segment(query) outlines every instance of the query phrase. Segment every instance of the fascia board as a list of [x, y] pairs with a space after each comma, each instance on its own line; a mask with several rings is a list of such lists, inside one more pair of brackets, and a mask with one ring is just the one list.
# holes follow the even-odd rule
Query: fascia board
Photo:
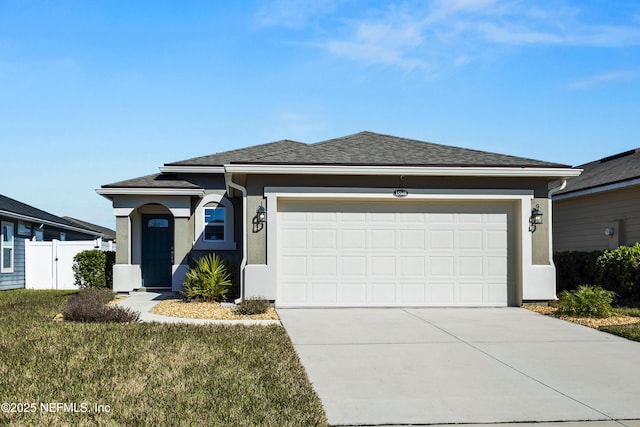
[[204, 193], [204, 189], [181, 189], [159, 188], [119, 188], [116, 187], [112, 188], [100, 188], [95, 191], [100, 195], [104, 196], [117, 195], [164, 195], [187, 196], [202, 196]]
[[536, 168], [514, 167], [419, 167], [385, 166], [342, 166], [320, 165], [264, 165], [242, 164], [225, 165], [226, 171], [232, 173], [263, 174], [290, 174], [355, 175], [394, 175], [417, 176], [471, 176], [494, 177], [570, 177], [579, 176], [582, 170], [571, 168]]
[[226, 171], [224, 166], [163, 166], [158, 169], [164, 173], [192, 173], [215, 174], [222, 174]]
[[73, 231], [75, 231], [100, 237], [104, 235], [103, 233], [67, 225], [52, 221], [30, 216], [20, 214], [8, 211], [0, 210], [0, 215], [20, 220], [23, 220], [35, 223], [39, 223], [53, 226]]
[[603, 185], [596, 187], [581, 190], [577, 190], [572, 192], [557, 195], [553, 196], [553, 201], [567, 199], [609, 191], [621, 189], [638, 185], [640, 185], [640, 177], [632, 180], [611, 184]]

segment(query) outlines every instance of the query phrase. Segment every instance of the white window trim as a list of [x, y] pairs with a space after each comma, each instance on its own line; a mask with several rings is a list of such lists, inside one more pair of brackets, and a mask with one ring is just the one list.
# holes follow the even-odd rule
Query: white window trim
[[[0, 233], [0, 272], [3, 273], [13, 273], [14, 271], [15, 240], [15, 224], [11, 222], [2, 221], [1, 224], [3, 230], [5, 226], [10, 226], [13, 231], [12, 234], [12, 239], [10, 243], [4, 241], [4, 233]], [[4, 253], [5, 249], [10, 247], [11, 250], [10, 265], [9, 267], [5, 267], [4, 262]]]
[[[193, 250], [236, 250], [236, 245], [234, 231], [234, 210], [232, 202], [224, 196], [219, 194], [208, 194], [201, 199], [195, 211], [195, 235], [196, 239], [193, 245]], [[205, 218], [204, 214], [206, 205], [211, 203], [216, 203], [225, 208], [224, 234], [225, 238], [223, 241], [208, 241], [204, 240], [205, 222]]]

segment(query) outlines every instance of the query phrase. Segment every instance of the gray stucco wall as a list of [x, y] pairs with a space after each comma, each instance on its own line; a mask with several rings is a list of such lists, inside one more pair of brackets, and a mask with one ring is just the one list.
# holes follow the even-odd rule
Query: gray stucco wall
[[[254, 216], [257, 207], [262, 203], [265, 207], [264, 187], [352, 187], [375, 188], [414, 188], [437, 189], [494, 189], [533, 190], [535, 199], [533, 206], [540, 204], [541, 208], [547, 209], [546, 199], [548, 192], [548, 181], [543, 178], [497, 178], [451, 177], [347, 176], [330, 176], [252, 175], [246, 177], [247, 199], [249, 217]], [[266, 229], [269, 223], [262, 229], [255, 230], [250, 218], [247, 220], [248, 236], [248, 264], [265, 264], [267, 259], [267, 236]], [[534, 264], [549, 264], [549, 226], [544, 224], [539, 226], [532, 239], [533, 248], [532, 255]], [[548, 211], [544, 219], [549, 220]]]

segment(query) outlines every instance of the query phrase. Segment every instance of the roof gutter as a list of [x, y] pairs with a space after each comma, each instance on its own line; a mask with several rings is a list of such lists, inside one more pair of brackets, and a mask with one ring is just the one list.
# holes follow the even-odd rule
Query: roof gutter
[[555, 195], [554, 200], [560, 200], [583, 196], [608, 191], [616, 190], [638, 185], [640, 185], [640, 178], [638, 178], [627, 181], [604, 185], [599, 186], [580, 190], [577, 190], [556, 196]]
[[495, 177], [554, 177], [565, 178], [581, 175], [582, 169], [566, 168], [519, 167], [443, 167], [431, 166], [427, 167], [395, 166], [347, 166], [325, 165], [295, 165], [251, 164], [229, 164], [224, 167], [227, 173], [268, 174], [301, 174], [324, 175], [384, 175], [425, 176], [472, 176]]
[[243, 210], [242, 219], [243, 227], [242, 232], [243, 236], [242, 251], [242, 258], [240, 268], [240, 301], [244, 299], [245, 292], [244, 285], [245, 268], [247, 263], [248, 255], [248, 251], [247, 244], [248, 240], [247, 231], [247, 191], [245, 187], [233, 182], [231, 173], [225, 173], [225, 182], [227, 189], [227, 193], [229, 193], [229, 188], [234, 188], [242, 193], [242, 212]]
[[156, 188], [134, 187], [121, 188], [115, 187], [110, 187], [108, 188], [101, 188], [94, 190], [100, 195], [108, 199], [111, 199], [107, 196], [118, 195], [160, 195], [183, 196], [204, 196], [204, 189], [167, 188]]
[[159, 168], [160, 171], [164, 173], [202, 173], [206, 174], [213, 173], [225, 173], [225, 166], [166, 166], [166, 165]]
[[52, 221], [20, 214], [4, 210], [0, 210], [0, 215], [22, 220], [49, 225], [64, 229], [83, 233], [93, 235], [97, 237], [102, 237], [105, 235], [99, 232], [63, 224]]

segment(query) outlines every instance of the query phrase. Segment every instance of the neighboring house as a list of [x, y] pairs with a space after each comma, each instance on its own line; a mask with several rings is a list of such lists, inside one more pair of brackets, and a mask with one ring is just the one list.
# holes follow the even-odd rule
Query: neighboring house
[[[549, 188], [559, 187], [566, 178], [579, 175], [580, 171], [565, 165], [436, 144], [368, 132], [311, 144], [284, 140], [163, 165], [159, 173], [103, 186], [96, 192], [113, 201], [118, 245], [114, 275], [114, 290], [124, 292], [142, 288], [170, 288], [177, 292], [192, 260], [213, 251], [239, 265], [242, 297], [262, 296], [275, 301], [278, 307], [340, 306], [518, 306], [525, 300], [555, 299], [555, 271], [551, 258]], [[536, 207], [544, 216], [534, 233], [530, 231], [530, 219]]]
[[0, 248], [0, 290], [25, 288], [25, 240], [48, 241], [55, 240], [91, 240], [101, 237], [102, 233], [87, 229], [61, 218], [31, 206], [7, 197], [0, 194], [0, 217], [1, 225]]
[[587, 251], [613, 249], [621, 245], [632, 245], [640, 241], [640, 148], [611, 156], [579, 166], [584, 171], [581, 176], [568, 181], [567, 187], [553, 195], [553, 206], [554, 222], [553, 231], [554, 251]]
[[67, 216], [63, 216], [62, 218], [78, 226], [98, 232], [102, 234], [102, 240], [106, 242], [115, 242], [116, 238], [116, 232], [109, 228], [101, 226], [81, 220]]

